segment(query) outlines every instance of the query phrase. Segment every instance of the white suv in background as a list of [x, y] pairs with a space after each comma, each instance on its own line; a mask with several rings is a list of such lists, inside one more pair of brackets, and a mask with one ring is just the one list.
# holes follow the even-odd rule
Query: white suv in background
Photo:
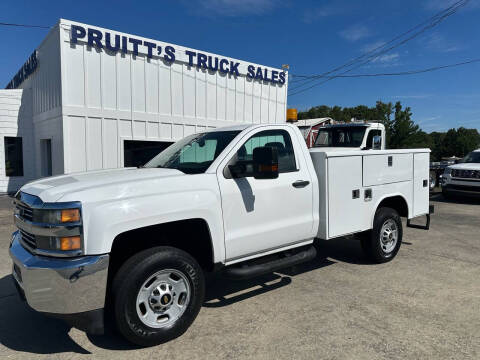
[[457, 164], [449, 166], [446, 168], [442, 178], [442, 192], [445, 197], [452, 195], [475, 195], [480, 196], [480, 148], [470, 153]]

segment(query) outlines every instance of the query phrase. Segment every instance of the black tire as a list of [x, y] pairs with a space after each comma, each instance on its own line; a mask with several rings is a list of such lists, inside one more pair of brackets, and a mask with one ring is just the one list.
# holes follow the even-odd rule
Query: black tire
[[[403, 234], [403, 230], [401, 218], [396, 210], [386, 207], [382, 207], [377, 210], [375, 215], [373, 227], [371, 231], [365, 233], [361, 238], [361, 243], [362, 249], [370, 260], [376, 263], [383, 263], [391, 261], [395, 257], [399, 250], [401, 245]], [[394, 248], [388, 252], [384, 251], [381, 245], [381, 231], [384, 224], [390, 220], [394, 220], [397, 230], [397, 241]]]
[[[114, 314], [117, 327], [119, 331], [128, 341], [141, 346], [151, 346], [163, 343], [178, 337], [184, 333], [196, 318], [203, 303], [205, 294], [205, 283], [203, 271], [195, 260], [190, 255], [183, 251], [172, 247], [154, 247], [135, 254], [123, 264], [115, 276], [112, 287]], [[155, 328], [148, 326], [141, 321], [137, 313], [137, 295], [141, 287], [147, 279], [157, 272], [166, 269], [173, 269], [181, 272], [188, 281], [191, 291], [190, 299], [183, 314], [172, 325], [159, 328]]]

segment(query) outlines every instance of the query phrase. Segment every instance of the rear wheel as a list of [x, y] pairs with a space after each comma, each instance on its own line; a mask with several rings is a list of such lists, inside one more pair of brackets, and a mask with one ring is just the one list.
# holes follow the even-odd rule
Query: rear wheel
[[401, 245], [403, 234], [403, 229], [401, 219], [396, 210], [385, 207], [377, 210], [374, 221], [373, 228], [370, 232], [366, 233], [361, 239], [362, 249], [371, 260], [377, 263], [382, 263], [390, 261], [395, 257], [398, 252]]
[[197, 262], [188, 254], [181, 250], [169, 247], [155, 247], [136, 254], [122, 265], [115, 277], [112, 289], [113, 293], [115, 318], [118, 329], [123, 336], [132, 343], [143, 346], [153, 346], [171, 340], [183, 334], [195, 319], [203, 302], [205, 289], [204, 277], [201, 269]]

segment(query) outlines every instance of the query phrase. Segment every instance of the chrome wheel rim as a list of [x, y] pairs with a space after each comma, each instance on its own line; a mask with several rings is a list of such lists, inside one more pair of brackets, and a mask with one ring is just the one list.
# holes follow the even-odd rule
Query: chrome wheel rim
[[380, 234], [380, 245], [383, 251], [388, 254], [392, 252], [395, 248], [397, 244], [398, 240], [398, 228], [396, 222], [392, 219], [387, 219], [384, 223], [381, 229]]
[[190, 301], [191, 293], [189, 281], [183, 273], [177, 270], [171, 269], [166, 269], [157, 272], [149, 277], [142, 285], [138, 292], [136, 303], [136, 309], [140, 320], [146, 325], [153, 328], [160, 328], [172, 325], [183, 315]]

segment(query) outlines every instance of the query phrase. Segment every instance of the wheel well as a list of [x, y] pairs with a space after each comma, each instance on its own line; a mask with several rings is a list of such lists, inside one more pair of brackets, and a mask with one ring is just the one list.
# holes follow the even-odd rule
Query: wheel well
[[199, 264], [204, 270], [211, 271], [213, 268], [213, 250], [209, 228], [205, 220], [201, 219], [188, 219], [150, 226], [132, 230], [119, 234], [114, 240], [111, 248], [109, 270], [109, 279], [113, 277], [123, 263], [129, 258], [140, 251], [157, 246], [171, 246], [183, 250], [191, 255]]
[[401, 217], [408, 217], [408, 205], [405, 199], [401, 196], [392, 196], [394, 197], [389, 197], [382, 200], [378, 206], [377, 209], [378, 209], [382, 207], [388, 207], [393, 209], [397, 211]]

